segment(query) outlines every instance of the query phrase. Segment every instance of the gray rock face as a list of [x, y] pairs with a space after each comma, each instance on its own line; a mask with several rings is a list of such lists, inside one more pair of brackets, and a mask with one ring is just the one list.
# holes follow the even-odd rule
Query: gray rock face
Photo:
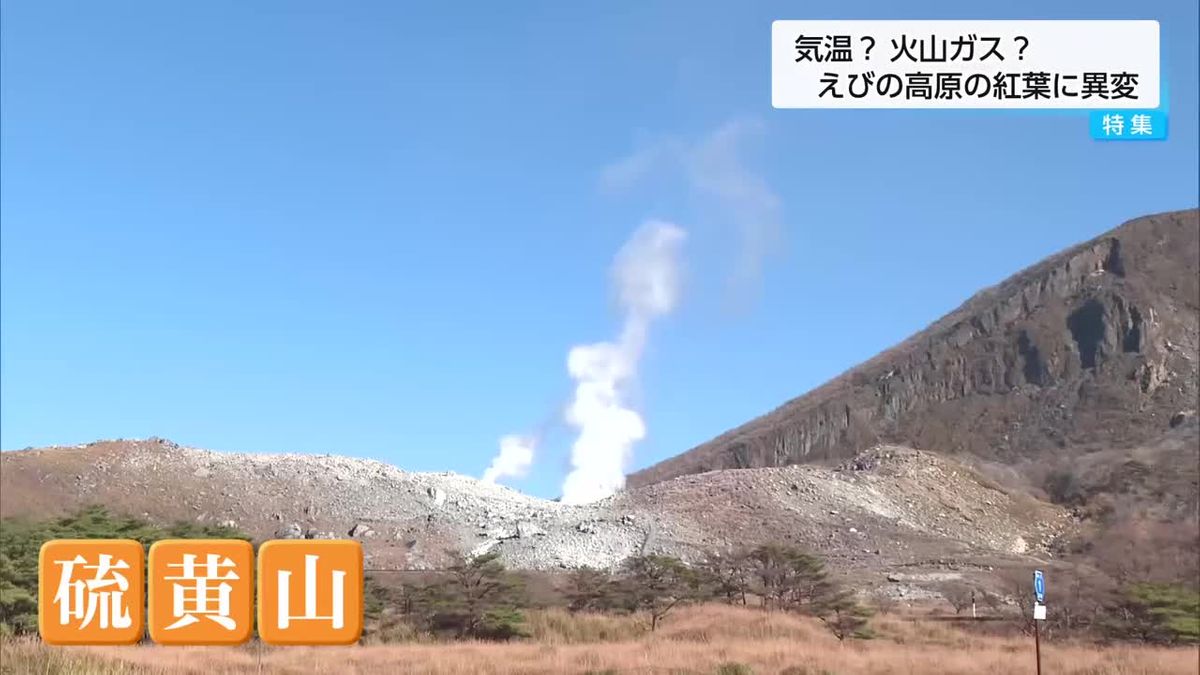
[[630, 486], [641, 486], [685, 474], [728, 468], [762, 467], [850, 457], [880, 441], [948, 452], [965, 451], [986, 459], [1009, 462], [1073, 444], [1101, 442], [1127, 447], [1162, 434], [1174, 412], [1193, 407], [1197, 397], [1200, 295], [1200, 221], [1196, 209], [1134, 220], [1095, 240], [1060, 253], [979, 294], [923, 332], [806, 395], [690, 451], [630, 476]]

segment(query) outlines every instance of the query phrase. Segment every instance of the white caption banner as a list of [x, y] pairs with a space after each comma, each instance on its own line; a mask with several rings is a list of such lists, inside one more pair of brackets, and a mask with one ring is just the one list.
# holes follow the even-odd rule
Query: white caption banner
[[772, 23], [772, 101], [774, 108], [935, 108], [1154, 109], [1160, 105], [1160, 32], [1157, 20], [1036, 20], [825, 21], [779, 20]]

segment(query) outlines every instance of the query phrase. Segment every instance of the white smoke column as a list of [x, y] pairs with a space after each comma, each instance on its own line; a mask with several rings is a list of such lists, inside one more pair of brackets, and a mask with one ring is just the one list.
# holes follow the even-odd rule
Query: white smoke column
[[576, 383], [573, 401], [566, 411], [566, 421], [580, 431], [571, 451], [572, 470], [562, 485], [562, 502], [567, 503], [588, 503], [611, 495], [624, 485], [626, 465], [631, 457], [633, 445], [645, 437], [645, 426], [641, 417], [624, 399], [624, 392], [636, 378], [638, 365], [651, 323], [657, 318], [672, 311], [678, 299], [681, 275], [678, 254], [686, 235], [680, 227], [670, 223], [652, 220], [643, 224], [622, 247], [614, 260], [612, 278], [623, 315], [623, 326], [617, 341], [575, 346], [568, 353], [568, 371]]
[[500, 450], [498, 454], [484, 473], [481, 480], [487, 483], [495, 483], [499, 478], [510, 477], [520, 478], [526, 475], [533, 461], [537, 443], [537, 438], [530, 436], [508, 435], [500, 438]]
[[750, 297], [760, 284], [765, 261], [783, 248], [784, 228], [781, 199], [761, 173], [753, 169], [744, 156], [748, 145], [765, 132], [765, 125], [757, 119], [745, 118], [729, 121], [699, 139], [688, 139], [669, 136], [644, 144], [631, 154], [605, 167], [600, 176], [600, 189], [612, 193], [627, 192], [642, 184], [680, 175], [689, 191], [697, 197], [705, 219], [712, 219], [736, 234], [739, 244], [732, 252], [733, 258], [729, 279], [730, 298], [739, 304]]

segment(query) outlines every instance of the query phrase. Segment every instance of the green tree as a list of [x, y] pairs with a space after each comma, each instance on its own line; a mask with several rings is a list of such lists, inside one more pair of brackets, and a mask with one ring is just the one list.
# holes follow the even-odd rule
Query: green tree
[[822, 560], [818, 557], [794, 548], [777, 545], [763, 545], [751, 551], [747, 557], [750, 568], [751, 588], [759, 596], [764, 607], [781, 609], [817, 615], [823, 603], [830, 599], [836, 591], [835, 585], [830, 582]]
[[64, 517], [47, 519], [7, 518], [0, 522], [0, 631], [18, 634], [35, 632], [37, 627], [37, 593], [39, 552], [43, 543], [56, 539], [134, 539], [147, 546], [161, 539], [194, 538], [250, 539], [234, 528], [190, 522], [179, 522], [162, 528], [142, 519], [115, 515], [103, 507], [93, 506]]
[[36, 628], [37, 601], [35, 593], [29, 591], [22, 582], [12, 561], [4, 554], [0, 552], [0, 635], [33, 632]]
[[629, 607], [646, 611], [651, 617], [651, 631], [656, 630], [660, 621], [675, 607], [682, 603], [698, 600], [703, 597], [703, 576], [685, 565], [682, 561], [666, 555], [644, 555], [628, 559], [623, 568], [622, 586]]
[[568, 574], [562, 596], [567, 600], [567, 609], [572, 612], [587, 611], [606, 611], [617, 607], [617, 584], [610, 573], [592, 568], [584, 567], [573, 570]]
[[523, 579], [508, 571], [499, 559], [499, 554], [493, 552], [471, 558], [456, 553], [444, 579], [420, 590], [416, 601], [423, 621], [433, 632], [450, 633], [459, 638], [502, 640], [525, 636], [524, 616], [521, 610], [527, 599]]
[[381, 629], [385, 613], [393, 594], [391, 589], [383, 585], [373, 576], [368, 575], [364, 577], [363, 596], [363, 606], [364, 622], [363, 633], [364, 637], [372, 636]]
[[820, 619], [841, 642], [849, 637], [866, 638], [871, 636], [867, 624], [872, 612], [857, 601], [852, 593], [843, 589], [829, 577], [821, 558], [798, 549], [779, 545], [765, 545], [752, 550], [746, 557], [751, 589], [760, 597], [764, 607], [805, 614]]
[[818, 617], [840, 642], [850, 637], [862, 639], [868, 639], [874, 636], [867, 625], [872, 615], [872, 611], [858, 602], [850, 592], [840, 591], [823, 600], [820, 606], [815, 610]]

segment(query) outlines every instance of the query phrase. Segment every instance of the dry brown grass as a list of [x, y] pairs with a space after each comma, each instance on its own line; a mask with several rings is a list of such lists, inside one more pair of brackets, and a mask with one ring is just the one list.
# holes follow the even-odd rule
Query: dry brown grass
[[641, 615], [617, 615], [598, 613], [571, 613], [561, 609], [527, 612], [527, 627], [534, 642], [546, 645], [577, 644], [634, 640], [649, 634], [649, 620]]
[[[400, 672], [445, 675], [558, 673], [716, 673], [721, 664], [741, 664], [757, 674], [801, 674], [835, 673], [839, 675], [1010, 673], [1032, 672], [1032, 645], [1029, 639], [975, 636], [947, 624], [885, 616], [875, 623], [880, 638], [841, 645], [816, 622], [796, 617], [717, 605], [682, 609], [668, 617], [662, 629], [650, 635], [639, 617], [574, 616], [552, 610], [531, 616], [532, 640], [506, 644], [470, 643], [425, 643], [332, 648], [268, 648], [255, 645], [237, 648], [177, 648], [155, 647], [51, 649], [32, 642], [7, 642], [4, 647], [4, 673], [36, 672], [150, 674], [314, 673], [377, 674]], [[1077, 675], [1197, 674], [1200, 655], [1195, 648], [1165, 648], [1044, 643], [1043, 662], [1046, 673]], [[44, 669], [47, 658], [82, 663], [74, 668]]]

